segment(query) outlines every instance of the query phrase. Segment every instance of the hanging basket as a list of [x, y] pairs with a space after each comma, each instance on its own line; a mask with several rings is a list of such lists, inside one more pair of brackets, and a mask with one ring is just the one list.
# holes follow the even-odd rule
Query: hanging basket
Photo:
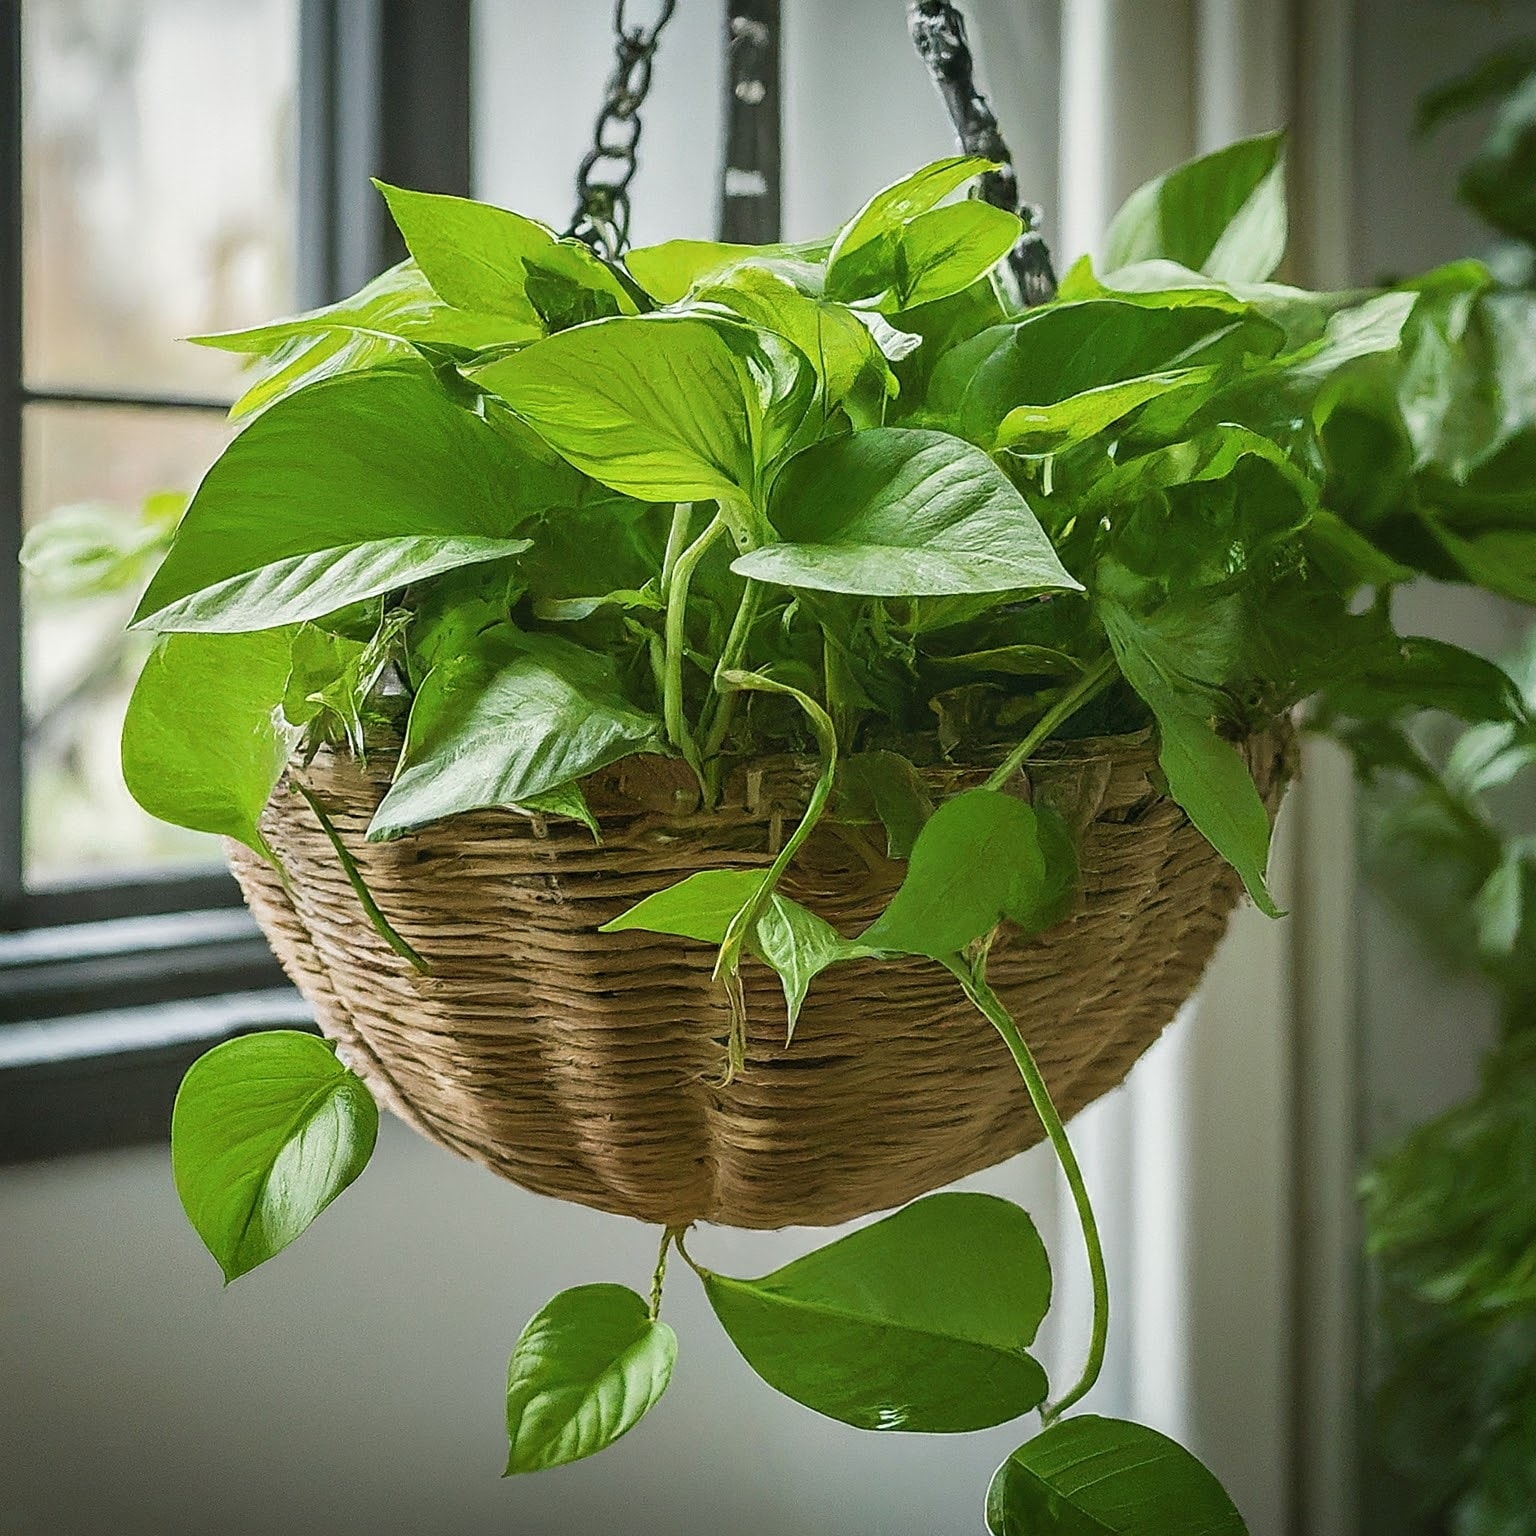
[[[660, 1224], [711, 1222], [749, 1228], [834, 1224], [895, 1205], [1020, 1152], [1043, 1134], [1006, 1047], [933, 962], [839, 964], [816, 979], [790, 1045], [778, 978], [754, 961], [744, 967], [749, 1025], [745, 1068], [722, 1083], [730, 1018], [706, 945], [648, 933], [598, 929], [638, 900], [702, 868], [765, 866], [805, 803], [815, 766], [781, 758], [735, 775], [716, 811], [700, 812], [685, 768], [665, 758], [632, 758], [586, 782], [603, 844], [580, 825], [497, 811], [460, 816], [395, 842], [367, 844], [363, 836], [394, 764], [324, 752], [302, 772], [395, 928], [432, 964], [431, 975], [412, 969], [371, 928], [316, 815], [282, 782], [261, 824], [291, 879], [287, 893], [271, 865], [234, 845], [232, 867], [280, 962], [314, 1007], [320, 1026], [382, 1102], [426, 1136], [531, 1190]], [[1241, 891], [1237, 877], [1156, 785], [1156, 749], [1144, 735], [1056, 744], [1031, 763], [1028, 791], [1073, 817], [1081, 828], [1082, 895], [1068, 920], [1028, 943], [1004, 932], [993, 951], [989, 979], [1029, 1039], [1062, 1113], [1069, 1116], [1119, 1083], [1196, 986]], [[851, 936], [879, 913], [903, 875], [860, 830], [823, 824], [796, 859], [783, 886]], [[1271, 812], [1293, 771], [1293, 734], [1284, 723], [1242, 746]], [[981, 781], [986, 771], [943, 768], [925, 774], [936, 799]]]

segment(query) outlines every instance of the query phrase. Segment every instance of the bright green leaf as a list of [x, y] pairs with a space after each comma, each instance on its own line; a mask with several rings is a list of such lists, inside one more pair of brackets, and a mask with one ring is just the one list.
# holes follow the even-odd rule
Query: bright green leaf
[[964, 1433], [1004, 1422], [1037, 1407], [1048, 1391], [1045, 1373], [1027, 1352], [1050, 1302], [1050, 1268], [1044, 1247], [1027, 1213], [998, 1197], [974, 1193], [944, 1193], [924, 1198], [756, 1281], [744, 1281], [701, 1270], [710, 1305], [745, 1360], [770, 1386], [816, 1411], [861, 1429]]
[[1236, 142], [1148, 182], [1131, 195], [1113, 219], [1106, 237], [1105, 267], [1110, 271], [1150, 259], [1167, 259], [1221, 281], [1256, 282], [1269, 278], [1283, 258], [1287, 237], [1284, 135], [1272, 133]]
[[575, 781], [623, 757], [661, 747], [661, 722], [631, 706], [620, 693], [612, 661], [562, 639], [497, 631], [483, 637], [472, 652], [440, 663], [424, 678], [413, 705], [397, 776], [370, 824], [369, 839], [388, 839], [455, 814], [484, 807], [523, 805], [530, 798]]
[[856, 594], [895, 596], [1081, 589], [1062, 565], [1022, 495], [983, 452], [944, 433], [900, 428], [877, 428], [819, 442], [792, 458], [775, 481], [769, 517], [784, 540], [740, 557], [732, 567], [738, 574], [782, 585]]
[[549, 318], [537, 301], [535, 281], [540, 275], [590, 291], [605, 298], [603, 314], [635, 313], [636, 306], [620, 278], [580, 241], [558, 239], [553, 231], [533, 220], [488, 204], [454, 196], [414, 192], [376, 182], [412, 255], [434, 290], [449, 304], [463, 310], [502, 313], [538, 326]]
[[236, 635], [171, 635], [160, 640], [147, 660], [128, 705], [121, 742], [122, 773], [128, 788], [143, 809], [160, 819], [196, 830], [231, 837], [269, 857], [257, 823], [299, 737], [280, 712], [290, 674], [291, 629]]
[[738, 500], [753, 494], [758, 470], [781, 445], [772, 441], [772, 408], [793, 391], [793, 355], [782, 340], [746, 326], [689, 316], [660, 315], [604, 321], [564, 331], [474, 373], [477, 382], [503, 399], [572, 465], [611, 488], [647, 501]]
[[507, 538], [527, 513], [517, 488], [521, 459], [503, 436], [447, 399], [431, 382], [412, 374], [387, 370], [335, 378], [312, 386], [265, 411], [232, 442], [204, 477], [173, 544], [134, 617], [141, 621], [193, 593], [281, 562], [379, 540], [434, 537]]
[[715, 946], [722, 942], [732, 917], [758, 892], [766, 872], [759, 869], [722, 869], [700, 871], [646, 898], [602, 926], [600, 931], [611, 932], [637, 929], [685, 937]]
[[574, 1462], [606, 1448], [628, 1432], [661, 1397], [671, 1379], [676, 1359], [676, 1337], [669, 1325], [651, 1317], [644, 1299], [628, 1288], [613, 1284], [590, 1284], [561, 1292], [536, 1315], [522, 1332], [509, 1363], [507, 1397], [509, 1448], [507, 1475], [538, 1471]]
[[186, 1215], [231, 1282], [288, 1246], [361, 1173], [372, 1153], [378, 1129], [378, 1111], [364, 1083], [339, 1062], [331, 1045], [309, 1034], [283, 1030], [238, 1037], [207, 1052], [187, 1072], [176, 1098], [172, 1121], [172, 1170]]
[[450, 570], [514, 556], [530, 548], [530, 540], [432, 535], [379, 539], [292, 557], [214, 584], [155, 611], [145, 623], [157, 631], [243, 632], [305, 621]]
[[871, 948], [943, 958], [963, 950], [966, 945], [990, 932], [1004, 917], [1016, 917], [1027, 929], [1052, 902], [1036, 810], [1020, 799], [988, 789], [964, 791], [941, 804], [923, 828], [912, 849], [906, 877], [885, 911], [859, 939]]
[[1017, 215], [984, 202], [971, 200], [932, 209], [854, 249], [827, 269], [826, 288], [828, 296], [844, 303], [873, 302], [887, 312], [897, 312], [946, 298], [965, 289], [993, 268], [1014, 247], [1024, 228]]
[[996, 1473], [988, 1493], [987, 1519], [990, 1536], [1247, 1536], [1247, 1526], [1215, 1477], [1191, 1454], [1160, 1433], [1130, 1422], [1087, 1415], [1060, 1421], [1018, 1449]]
[[932, 209], [974, 177], [996, 168], [995, 162], [973, 156], [959, 156], [938, 160], [876, 193], [836, 236], [828, 257], [829, 281], [837, 264], [865, 245]]

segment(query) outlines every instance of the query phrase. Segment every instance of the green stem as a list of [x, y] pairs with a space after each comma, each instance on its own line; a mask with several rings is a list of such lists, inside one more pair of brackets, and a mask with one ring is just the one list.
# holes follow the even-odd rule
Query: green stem
[[343, 843], [329, 816], [309, 789], [296, 778], [290, 780], [313, 812], [339, 860], [351, 886], [371, 924], [392, 950], [405, 959], [421, 974], [431, 974], [431, 966], [393, 927], [378, 906], [367, 886], [355, 861]]
[[1106, 653], [1076, 681], [1072, 687], [1051, 707], [1035, 726], [986, 781], [985, 788], [992, 790], [1001, 789], [1037, 748], [1068, 718], [1105, 688], [1117, 673], [1116, 663], [1112, 653]]
[[664, 1228], [656, 1265], [653, 1274], [649, 1299], [649, 1316], [653, 1322], [659, 1318], [669, 1250], [678, 1234], [678, 1230], [669, 1226]]
[[1091, 1391], [1099, 1376], [1106, 1351], [1109, 1321], [1108, 1280], [1098, 1228], [1080, 1167], [1038, 1064], [1010, 1015], [985, 980], [983, 959], [971, 972], [957, 958], [950, 966], [972, 1004], [993, 1024], [1014, 1058], [1036, 1112], [1051, 1143], [1067, 1181], [1081, 1226], [1090, 1269], [1093, 1303], [1093, 1322], [1088, 1357], [1079, 1381], [1065, 1396], [1042, 1410], [1042, 1422], [1048, 1427]]
[[747, 578], [716, 672], [716, 690], [711, 721], [705, 737], [702, 756], [706, 764], [719, 753], [728, 732], [741, 689], [721, 690], [718, 685], [719, 674], [740, 668], [744, 656], [752, 625], [755, 621], [763, 590], [761, 583]]
[[660, 583], [660, 598], [664, 604], [670, 592], [673, 575], [678, 559], [686, 547], [693, 511], [693, 503], [677, 503], [674, 508], [665, 550]]
[[[703, 782], [702, 769], [698, 752], [684, 715], [682, 674], [686, 642], [686, 608], [689, 588], [694, 571], [711, 546], [727, 530], [723, 516], [717, 514], [699, 537], [676, 557], [669, 573], [663, 573], [666, 592], [663, 712], [667, 736]], [[679, 514], [674, 514], [674, 533], [679, 525]]]

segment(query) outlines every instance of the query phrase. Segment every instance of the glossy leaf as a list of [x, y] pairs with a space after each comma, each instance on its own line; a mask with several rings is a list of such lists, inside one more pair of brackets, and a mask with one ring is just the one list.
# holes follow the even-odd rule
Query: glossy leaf
[[1031, 806], [1013, 796], [977, 788], [954, 796], [942, 803], [923, 827], [912, 849], [906, 877], [887, 908], [860, 938], [870, 948], [938, 957], [953, 955], [992, 930], [1004, 917], [1013, 917], [1030, 930], [1041, 912], [1053, 906], [1037, 815]]
[[999, 422], [995, 438], [995, 447], [1034, 456], [1059, 453], [1107, 429], [1139, 407], [1171, 393], [1200, 390], [1210, 384], [1216, 373], [1211, 367], [1170, 370], [1095, 388], [1054, 404], [1015, 407]]
[[825, 239], [791, 244], [754, 245], [685, 239], [678, 239], [651, 246], [636, 248], [624, 253], [624, 265], [646, 293], [661, 304], [673, 304], [685, 298], [698, 285], [744, 266], [770, 267], [783, 262], [817, 263], [825, 260], [831, 242]]
[[238, 840], [264, 856], [271, 856], [257, 826], [262, 811], [300, 734], [283, 718], [281, 707], [290, 674], [291, 629], [236, 635], [171, 635], [160, 640], [148, 658], [130, 699], [122, 732], [121, 763], [125, 783], [137, 802], [150, 814], [177, 825]]
[[157, 610], [145, 623], [158, 631], [240, 632], [311, 620], [450, 570], [515, 556], [530, 548], [530, 540], [434, 536], [379, 539], [292, 557], [214, 584]]
[[1106, 237], [1105, 267], [1110, 271], [1150, 259], [1166, 259], [1225, 282], [1259, 282], [1271, 276], [1284, 255], [1287, 238], [1284, 142], [1282, 134], [1267, 134], [1233, 143], [1150, 181], [1131, 194], [1112, 221]]
[[1087, 1415], [1058, 1422], [1018, 1449], [996, 1473], [987, 1496], [987, 1523], [991, 1536], [1247, 1536], [1247, 1526], [1215, 1477], [1189, 1452], [1156, 1431], [1129, 1422]]
[[828, 267], [826, 286], [827, 295], [843, 303], [872, 302], [889, 313], [902, 311], [958, 294], [989, 271], [1009, 252], [1022, 234], [1022, 224], [1017, 215], [987, 203], [972, 200], [932, 209], [845, 254]]
[[603, 321], [558, 333], [504, 360], [474, 371], [477, 382], [503, 399], [572, 465], [613, 489], [650, 501], [738, 500], [753, 493], [759, 462], [766, 463], [776, 445], [770, 442], [770, 409], [789, 387], [774, 366], [787, 360], [783, 343], [768, 351], [761, 331], [682, 315]]
[[242, 394], [230, 411], [235, 420], [256, 413], [300, 388], [342, 374], [417, 361], [423, 346], [467, 353], [516, 347], [543, 334], [536, 318], [468, 312], [445, 303], [433, 290], [414, 261], [407, 260], [387, 270], [352, 296], [330, 305], [258, 327], [189, 338], [194, 342], [267, 362], [263, 375]]
[[435, 536], [507, 538], [527, 513], [516, 488], [520, 461], [503, 436], [451, 402], [429, 381], [412, 374], [388, 370], [342, 377], [313, 385], [266, 411], [235, 439], [203, 478], [168, 554], [139, 607], [135, 620], [147, 620], [171, 604], [217, 584], [281, 562], [381, 540]]
[[608, 1447], [629, 1431], [660, 1398], [671, 1380], [676, 1358], [676, 1337], [669, 1325], [651, 1317], [643, 1297], [616, 1284], [591, 1284], [561, 1292], [527, 1323], [509, 1362], [507, 1397], [509, 1448], [507, 1475], [539, 1471], [577, 1461]]
[[370, 824], [369, 839], [388, 839], [454, 814], [485, 807], [519, 805], [636, 752], [661, 749], [661, 722], [629, 705], [619, 691], [611, 661], [562, 639], [495, 631], [466, 655], [439, 663], [424, 679], [413, 704], [397, 775]]
[[364, 1083], [339, 1062], [331, 1045], [310, 1034], [283, 1030], [238, 1037], [207, 1052], [189, 1069], [177, 1095], [172, 1118], [171, 1149], [174, 1179], [188, 1218], [231, 1282], [287, 1247], [359, 1175], [371, 1156], [377, 1135], [378, 1111]]
[[636, 305], [618, 276], [580, 241], [559, 239], [548, 227], [510, 211], [460, 197], [411, 191], [376, 182], [411, 254], [436, 292], [449, 304], [463, 310], [502, 313], [538, 326], [549, 318], [539, 302], [538, 277], [567, 283], [601, 296], [603, 302], [590, 319], [605, 314], [634, 313]]
[[856, 594], [902, 596], [1011, 591], [1081, 590], [1060, 562], [1025, 499], [984, 453], [943, 433], [901, 428], [878, 428], [820, 442], [792, 458], [774, 484], [768, 515], [784, 541], [741, 556], [732, 567], [738, 574], [787, 586]]
[[995, 162], [974, 156], [956, 156], [938, 160], [876, 193], [837, 234], [828, 256], [829, 280], [839, 264], [862, 247], [932, 209], [973, 178], [996, 167]]
[[811, 983], [823, 970], [840, 961], [871, 955], [873, 951], [865, 945], [847, 942], [822, 917], [775, 891], [748, 941], [753, 954], [779, 974], [785, 996], [787, 1015], [787, 1041], [791, 1039]]
[[960, 1434], [1004, 1422], [1039, 1406], [1048, 1389], [1044, 1371], [1027, 1352], [1050, 1302], [1050, 1268], [1044, 1247], [1027, 1213], [997, 1197], [974, 1193], [944, 1193], [928, 1197], [757, 1280], [739, 1280], [701, 1270], [706, 1292], [719, 1320], [746, 1361], [770, 1386], [821, 1414], [864, 1429]]

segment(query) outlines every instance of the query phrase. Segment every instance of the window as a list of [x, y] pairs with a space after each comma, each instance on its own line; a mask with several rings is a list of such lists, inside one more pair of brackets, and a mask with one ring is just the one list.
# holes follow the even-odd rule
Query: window
[[351, 292], [394, 258], [368, 175], [435, 190], [469, 191], [468, 0], [422, 8], [403, 0], [23, 0], [0, 7], [0, 1158], [163, 1132], [177, 1074], [208, 1041], [244, 1027], [305, 1016], [243, 908], [215, 841], [153, 822], [128, 797], [117, 766], [117, 731], [145, 640], [123, 634], [134, 586], [83, 597], [63, 584], [24, 580], [17, 563], [23, 534], [32, 527], [121, 549], [140, 539], [144, 501], [164, 525], [233, 430], [224, 415], [239, 386], [233, 359], [178, 338], [252, 323]]

